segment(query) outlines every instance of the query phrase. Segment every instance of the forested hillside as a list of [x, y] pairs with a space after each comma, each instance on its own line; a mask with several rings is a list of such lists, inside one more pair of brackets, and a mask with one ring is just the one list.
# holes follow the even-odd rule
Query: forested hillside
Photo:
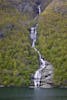
[[38, 43], [37, 47], [40, 48], [40, 51], [44, 57], [52, 63], [54, 67], [54, 84], [57, 85], [66, 85], [67, 87], [67, 1], [65, 0], [53, 0], [53, 2], [49, 4], [49, 5], [41, 15], [39, 19], [39, 26], [38, 33], [39, 31]]
[[6, 0], [2, 0], [4, 1], [0, 1], [0, 6], [3, 6], [1, 7], [0, 8], [0, 85], [9, 86], [20, 86], [29, 85], [30, 83], [30, 77], [32, 72], [33, 74], [36, 69], [38, 65], [37, 57], [34, 51], [32, 50], [29, 36], [28, 25], [28, 21], [30, 24], [29, 16], [30, 18], [30, 16], [26, 14], [26, 15], [21, 12], [19, 12], [16, 8], [12, 6], [12, 2], [8, 2], [8, 0], [7, 1], [6, 3]]
[[29, 31], [32, 24], [33, 22], [35, 25], [35, 21], [34, 19], [38, 14], [37, 4], [41, 4], [42, 12], [38, 19], [38, 36], [36, 46], [40, 51], [44, 57], [46, 59], [53, 64], [54, 68], [54, 84], [57, 85], [61, 85], [61, 84], [66, 86], [67, 84], [67, 26], [66, 28], [67, 22], [67, 1], [65, 0], [53, 0], [53, 2], [51, 2], [52, 0], [12, 0], [0, 0], [0, 85], [7, 86], [29, 86], [31, 81], [31, 75], [34, 74], [34, 73], [39, 66], [38, 56], [36, 52], [32, 49], [31, 44], [30, 35], [30, 31]]
[[[31, 77], [30, 79], [32, 72], [33, 74], [38, 67], [38, 56], [35, 52], [31, 47], [30, 33], [29, 29], [30, 23], [32, 23], [33, 18], [38, 14], [37, 11], [37, 7], [38, 3], [42, 3], [37, 0], [26, 0], [28, 1], [24, 0], [0, 0], [0, 85], [9, 86], [28, 86], [30, 83]], [[43, 10], [44, 8], [49, 2], [51, 0], [47, 0], [49, 1], [47, 3], [46, 0], [44, 2]], [[42, 2], [43, 4], [43, 1]]]

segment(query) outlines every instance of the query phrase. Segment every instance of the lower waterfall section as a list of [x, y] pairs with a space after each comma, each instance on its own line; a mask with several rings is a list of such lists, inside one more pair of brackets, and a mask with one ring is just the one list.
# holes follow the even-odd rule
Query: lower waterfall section
[[39, 69], [35, 72], [34, 77], [34, 85], [35, 87], [39, 87], [40, 86], [41, 74], [40, 70]]
[[37, 24], [35, 27], [31, 27], [30, 31], [31, 29], [30, 33], [30, 37], [32, 41], [32, 47], [35, 51], [36, 52], [38, 53], [40, 65], [39, 64], [39, 69], [35, 72], [33, 82], [35, 87], [43, 87], [47, 88], [52, 86], [49, 84], [52, 84], [53, 72], [53, 68], [51, 64], [47, 61], [42, 58], [41, 54], [37, 48], [36, 49], [35, 45], [37, 38]]

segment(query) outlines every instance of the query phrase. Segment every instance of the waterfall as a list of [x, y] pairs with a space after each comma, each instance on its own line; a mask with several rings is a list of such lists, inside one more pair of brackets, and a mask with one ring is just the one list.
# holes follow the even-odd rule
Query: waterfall
[[33, 27], [31, 27], [31, 32], [30, 36], [32, 41], [32, 47], [36, 46], [35, 45], [36, 39], [34, 32], [35, 28]]
[[35, 72], [34, 77], [34, 85], [35, 87], [39, 87], [40, 85], [41, 73], [39, 69]]
[[41, 14], [41, 5], [38, 5], [38, 13]]
[[37, 30], [37, 23], [36, 26], [31, 27], [31, 32], [30, 37], [32, 41], [32, 46], [34, 49], [35, 45], [37, 32], [36, 28]]
[[[51, 71], [52, 69], [49, 70], [49, 66], [48, 65], [50, 65], [50, 68], [51, 68], [51, 64], [47, 61], [45, 59], [43, 59], [41, 54], [38, 49], [35, 47], [35, 44], [37, 39], [37, 27], [38, 27], [38, 24], [35, 25], [36, 25], [31, 27], [31, 29], [30, 29], [30, 37], [32, 41], [32, 47], [35, 50], [35, 52], [37, 52], [39, 57], [40, 66], [39, 66], [39, 69], [35, 72], [35, 74], [34, 74], [34, 80], [33, 81], [34, 81], [34, 85], [35, 87], [38, 87], [41, 85], [40, 83], [41, 82], [41, 78], [42, 78], [42, 71], [44, 68], [49, 71], [48, 72], [47, 75], [45, 77], [46, 80], [51, 79], [53, 77], [51, 76], [52, 75], [52, 71]], [[41, 13], [41, 6], [40, 5], [38, 6], [39, 15]], [[47, 66], [48, 66], [48, 69]], [[45, 74], [46, 74], [46, 73]], [[47, 77], [46, 77], [47, 76]]]
[[40, 61], [41, 63], [39, 69], [35, 72], [34, 77], [34, 85], [35, 87], [39, 87], [40, 86], [41, 76], [41, 72], [46, 66], [46, 61], [41, 58]]
[[40, 66], [38, 70], [35, 72], [34, 77], [34, 85], [35, 87], [39, 87], [40, 85], [41, 75], [41, 71], [44, 70], [42, 69], [46, 67], [46, 61], [42, 58], [40, 53], [35, 46], [37, 35], [37, 25], [34, 27], [35, 26], [31, 27], [30, 31], [31, 29], [30, 36], [30, 37], [32, 41], [32, 46], [37, 53], [38, 53], [39, 57]]

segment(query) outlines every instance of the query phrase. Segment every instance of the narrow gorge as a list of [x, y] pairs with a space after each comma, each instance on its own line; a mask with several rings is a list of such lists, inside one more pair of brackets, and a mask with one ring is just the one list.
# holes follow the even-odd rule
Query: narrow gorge
[[[42, 56], [38, 49], [36, 47], [37, 35], [38, 31], [37, 33], [38, 24], [34, 25], [36, 26], [32, 26], [30, 30], [31, 30], [30, 33], [30, 37], [32, 41], [32, 47], [35, 51], [36, 52], [38, 53], [39, 58], [39, 62], [40, 64], [38, 70], [37, 69], [34, 75], [33, 77], [35, 78], [33, 78], [34, 86], [35, 87], [40, 87], [47, 88], [51, 88], [52, 86], [53, 72], [53, 68], [52, 64], [49, 63], [46, 59], [42, 58]], [[38, 10], [40, 16], [41, 13], [41, 5], [38, 5]]]

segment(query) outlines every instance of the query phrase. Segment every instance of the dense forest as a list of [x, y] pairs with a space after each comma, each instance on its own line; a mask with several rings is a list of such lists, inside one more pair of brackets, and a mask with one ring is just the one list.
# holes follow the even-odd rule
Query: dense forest
[[[67, 26], [66, 28], [67, 20], [67, 11], [66, 9], [67, 5], [67, 1], [65, 0], [53, 0], [53, 3], [52, 0], [38, 0], [30, 0], [27, 2], [24, 1], [26, 0], [0, 0], [0, 85], [9, 86], [29, 86], [31, 82], [31, 76], [39, 66], [38, 56], [36, 52], [32, 49], [31, 45], [30, 34], [30, 29], [31, 25], [35, 24], [36, 20], [38, 21], [38, 39], [36, 45], [36, 46], [40, 51], [45, 58], [46, 59], [53, 64], [54, 68], [54, 80], [53, 80], [55, 85], [60, 85], [67, 86]], [[43, 4], [42, 9], [43, 10], [41, 15], [35, 20], [34, 17], [37, 16], [37, 8], [36, 8], [38, 3], [40, 3]]]

